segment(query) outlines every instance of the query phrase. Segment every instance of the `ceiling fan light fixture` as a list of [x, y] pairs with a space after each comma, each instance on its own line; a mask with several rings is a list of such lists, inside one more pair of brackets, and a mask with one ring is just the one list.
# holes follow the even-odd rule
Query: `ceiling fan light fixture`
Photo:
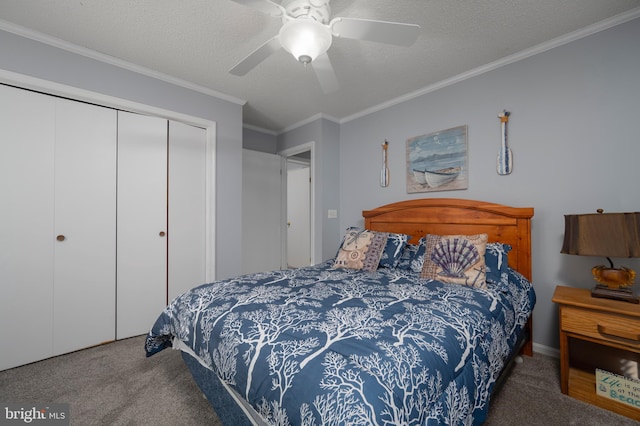
[[326, 26], [312, 19], [295, 19], [285, 23], [280, 30], [279, 35], [280, 44], [299, 61], [306, 64], [311, 62], [328, 50], [331, 45], [332, 39], [331, 30]]

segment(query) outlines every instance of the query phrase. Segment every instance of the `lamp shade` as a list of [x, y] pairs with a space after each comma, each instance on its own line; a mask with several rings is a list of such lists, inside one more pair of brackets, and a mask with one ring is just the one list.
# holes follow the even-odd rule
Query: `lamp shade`
[[326, 26], [312, 19], [297, 19], [286, 22], [281, 28], [279, 34], [279, 38], [281, 45], [299, 61], [305, 63], [309, 63], [328, 50], [332, 42], [332, 37], [331, 30]]
[[590, 256], [629, 258], [640, 257], [640, 213], [635, 212], [631, 213], [602, 213], [571, 215], [565, 215], [565, 229], [563, 245], [561, 252], [567, 254]]

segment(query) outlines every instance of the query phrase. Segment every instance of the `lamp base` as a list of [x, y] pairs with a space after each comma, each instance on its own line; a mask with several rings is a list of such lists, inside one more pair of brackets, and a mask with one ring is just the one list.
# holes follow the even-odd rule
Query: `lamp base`
[[629, 287], [623, 288], [611, 288], [606, 286], [600, 285], [596, 285], [591, 292], [592, 297], [613, 299], [616, 300], [625, 301], [630, 303], [639, 304], [640, 300]]
[[592, 267], [592, 273], [594, 278], [600, 285], [615, 289], [622, 289], [631, 285], [633, 285], [635, 279], [636, 273], [634, 270], [625, 267], [615, 268], [609, 268], [602, 265]]

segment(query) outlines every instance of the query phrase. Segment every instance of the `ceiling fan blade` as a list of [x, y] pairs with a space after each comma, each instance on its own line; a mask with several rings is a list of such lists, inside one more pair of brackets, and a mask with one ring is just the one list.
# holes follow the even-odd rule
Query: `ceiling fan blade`
[[284, 9], [280, 5], [269, 0], [230, 0], [232, 1], [252, 8], [260, 11], [266, 14], [278, 17], [283, 15]]
[[420, 33], [420, 25], [381, 21], [352, 18], [334, 18], [329, 24], [334, 35], [338, 37], [365, 40], [408, 47], [412, 45], [417, 39]]
[[241, 76], [245, 75], [272, 54], [281, 49], [281, 44], [277, 35], [263, 44], [252, 52], [229, 71], [232, 75]]
[[324, 53], [311, 62], [312, 67], [320, 84], [322, 89], [325, 94], [331, 93], [337, 91], [339, 88], [337, 77], [334, 71], [328, 55]]

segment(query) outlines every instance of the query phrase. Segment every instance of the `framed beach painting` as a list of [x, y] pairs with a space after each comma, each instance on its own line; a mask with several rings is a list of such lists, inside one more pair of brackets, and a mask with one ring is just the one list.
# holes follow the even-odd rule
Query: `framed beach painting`
[[407, 166], [407, 192], [412, 193], [438, 191], [459, 190], [468, 188], [468, 172], [467, 125], [461, 126], [429, 134], [413, 137], [407, 140], [406, 150]]

